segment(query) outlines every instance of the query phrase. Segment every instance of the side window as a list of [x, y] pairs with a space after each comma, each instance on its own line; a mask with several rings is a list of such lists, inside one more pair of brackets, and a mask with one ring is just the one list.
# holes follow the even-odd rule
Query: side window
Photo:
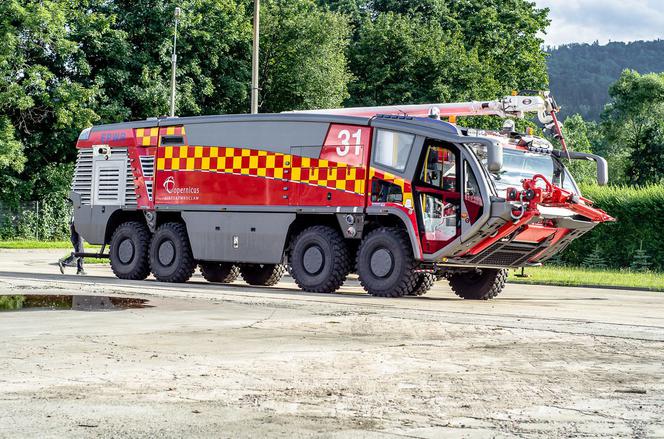
[[483, 203], [477, 179], [470, 165], [467, 161], [464, 161], [464, 174], [465, 178], [464, 199], [470, 222], [474, 224], [482, 214], [483, 210]]
[[395, 184], [379, 180], [372, 181], [371, 202], [379, 202], [384, 203], [388, 202], [393, 203], [403, 203], [403, 195], [401, 187]]
[[422, 171], [421, 180], [426, 183], [442, 190], [451, 192], [456, 191], [457, 185], [457, 178], [456, 171], [457, 167], [455, 154], [451, 151], [441, 146], [429, 146]]
[[414, 135], [384, 130], [378, 130], [374, 156], [375, 163], [400, 171], [404, 171], [415, 139]]

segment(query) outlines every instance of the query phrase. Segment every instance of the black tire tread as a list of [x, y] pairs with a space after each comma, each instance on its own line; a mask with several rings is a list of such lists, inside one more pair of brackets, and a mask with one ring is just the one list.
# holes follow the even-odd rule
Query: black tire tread
[[262, 266], [259, 264], [244, 264], [239, 267], [240, 274], [241, 274], [244, 281], [250, 285], [261, 286], [274, 286], [280, 281], [286, 271], [285, 265], [281, 264], [265, 264]]
[[[171, 229], [178, 239], [186, 245], [183, 246], [185, 250], [182, 255], [182, 260], [177, 271], [168, 277], [158, 276], [154, 272], [153, 266], [151, 269], [158, 281], [169, 283], [183, 283], [189, 280], [194, 274], [196, 267], [196, 262], [193, 257], [185, 224], [172, 222], [162, 224], [157, 231], [158, 234], [160, 230], [167, 229]], [[153, 257], [151, 255], [150, 260], [152, 261]]]
[[487, 278], [479, 287], [475, 285], [470, 285], [464, 278], [464, 274], [454, 274], [449, 277], [450, 286], [454, 293], [459, 297], [468, 300], [487, 300], [495, 298], [503, 289], [506, 283], [509, 269], [486, 269], [491, 271], [487, 272]]
[[209, 282], [214, 283], [231, 283], [238, 279], [240, 272], [240, 268], [236, 265], [228, 263], [222, 263], [207, 262], [199, 264], [199, 265], [202, 276]]
[[413, 290], [407, 295], [412, 296], [422, 296], [426, 294], [433, 286], [436, 280], [435, 274], [427, 273], [419, 273]]
[[333, 262], [333, 271], [326, 281], [322, 284], [314, 288], [305, 286], [299, 279], [296, 273], [292, 273], [293, 278], [300, 289], [306, 292], [325, 294], [334, 293], [344, 284], [348, 275], [352, 269], [351, 257], [345, 241], [338, 231], [328, 226], [316, 225], [305, 229], [293, 239], [293, 249], [298, 239], [309, 233], [315, 233], [320, 235], [332, 244], [334, 261]]
[[119, 272], [112, 259], [110, 261], [111, 268], [116, 277], [127, 280], [144, 280], [149, 276], [150, 272], [149, 257], [148, 258], [151, 238], [150, 232], [146, 225], [137, 221], [131, 221], [120, 224], [115, 230], [111, 239], [111, 246], [115, 241], [117, 235], [125, 229], [131, 229], [136, 235], [137, 241], [144, 246], [145, 254], [135, 269], [130, 273], [123, 273]]
[[[417, 280], [417, 273], [415, 273], [416, 263], [410, 251], [405, 252], [406, 256], [404, 264], [406, 268], [402, 277], [396, 287], [388, 290], [379, 290], [373, 289], [360, 277], [360, 283], [365, 290], [371, 295], [377, 297], [402, 297], [409, 294], [409, 292], [414, 291]], [[411, 249], [410, 241], [407, 234], [403, 229], [396, 227], [380, 227], [367, 234], [360, 245], [358, 252], [358, 261], [357, 272], [361, 272], [359, 265], [359, 255], [362, 251], [362, 249], [370, 237], [380, 234], [388, 234], [395, 238], [404, 249]]]

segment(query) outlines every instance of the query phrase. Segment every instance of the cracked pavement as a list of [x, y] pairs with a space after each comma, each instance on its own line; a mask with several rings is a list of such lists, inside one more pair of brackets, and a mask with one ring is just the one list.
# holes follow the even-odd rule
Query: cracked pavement
[[1, 437], [369, 437], [456, 438], [549, 437], [664, 437], [664, 293], [596, 289], [509, 285], [496, 301], [470, 302], [457, 299], [443, 281], [421, 298], [381, 299], [365, 295], [352, 277], [337, 295], [302, 294], [287, 276], [276, 288], [251, 287], [239, 281], [231, 285], [208, 285], [199, 274], [185, 285], [123, 281], [113, 278], [109, 266], [87, 266], [89, 276], [60, 275], [53, 263], [62, 252], [38, 250], [0, 250], [0, 294], [52, 294], [113, 296], [148, 299], [148, 308], [113, 311], [30, 310], [0, 313], [1, 346], [0, 357], [0, 433]]

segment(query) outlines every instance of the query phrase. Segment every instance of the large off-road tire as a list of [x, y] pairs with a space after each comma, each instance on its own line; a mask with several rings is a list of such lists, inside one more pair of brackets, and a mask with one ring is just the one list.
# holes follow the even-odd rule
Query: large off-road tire
[[280, 281], [286, 271], [286, 267], [281, 264], [244, 264], [240, 266], [240, 272], [244, 280], [250, 285], [263, 286], [274, 286]]
[[151, 235], [146, 225], [136, 221], [132, 221], [123, 223], [117, 227], [112, 236], [110, 244], [110, 262], [113, 273], [120, 279], [135, 280], [143, 280], [149, 275], [150, 271], [148, 258]]
[[433, 286], [436, 280], [435, 275], [430, 273], [419, 273], [413, 290], [407, 294], [410, 296], [422, 296], [426, 294]]
[[478, 269], [478, 270], [453, 274], [449, 276], [449, 282], [452, 289], [456, 295], [464, 299], [473, 300], [488, 300], [494, 298], [503, 290], [507, 278], [508, 270], [504, 269]]
[[240, 271], [239, 267], [231, 263], [226, 263], [204, 262], [199, 265], [203, 277], [208, 281], [214, 283], [233, 283], [239, 276]]
[[402, 229], [396, 228], [382, 227], [371, 232], [363, 239], [358, 252], [357, 263], [357, 272], [362, 286], [370, 295], [384, 297], [401, 297], [414, 291], [417, 278], [415, 271], [415, 263], [408, 235]]
[[342, 286], [352, 267], [350, 254], [346, 242], [338, 231], [328, 226], [314, 226], [306, 229], [294, 238], [290, 255], [291, 274], [298, 286], [304, 291], [316, 293], [332, 293], [336, 291]]
[[194, 272], [196, 267], [185, 225], [178, 223], [165, 223], [158, 228], [152, 240], [150, 248], [150, 264], [151, 270], [157, 280], [162, 282], [177, 283], [185, 282], [190, 279]]

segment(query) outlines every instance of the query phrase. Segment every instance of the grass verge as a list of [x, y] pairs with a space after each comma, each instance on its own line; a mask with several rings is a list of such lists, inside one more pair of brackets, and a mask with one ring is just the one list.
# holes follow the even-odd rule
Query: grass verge
[[[0, 249], [62, 249], [69, 250], [72, 246], [69, 241], [47, 241], [25, 240], [0, 240]], [[92, 245], [85, 243], [85, 251], [99, 251], [102, 246]]]
[[654, 272], [633, 272], [629, 270], [594, 269], [575, 267], [553, 266], [526, 268], [525, 273], [530, 277], [524, 278], [515, 277], [521, 270], [510, 270], [509, 282], [516, 283], [562, 286], [608, 287], [618, 287], [657, 291], [664, 291], [664, 273]]

